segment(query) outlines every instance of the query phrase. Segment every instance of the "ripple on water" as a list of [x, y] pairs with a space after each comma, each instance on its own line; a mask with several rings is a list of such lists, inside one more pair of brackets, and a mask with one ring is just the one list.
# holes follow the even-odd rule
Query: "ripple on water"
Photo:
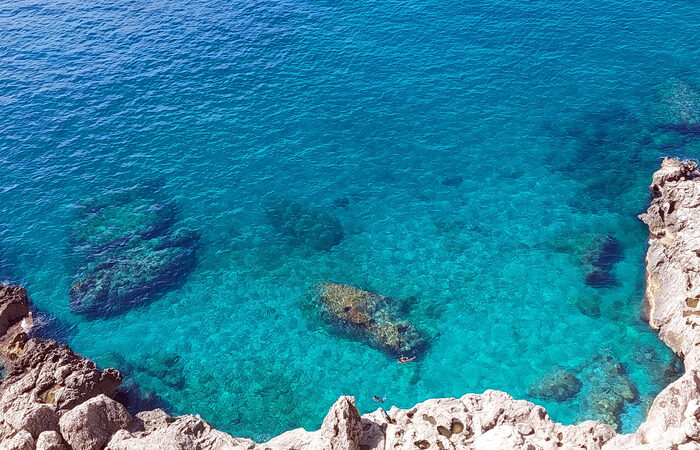
[[[664, 154], [700, 156], [695, 125], [698, 51], [695, 45], [700, 12], [692, 4], [604, 1], [597, 7], [564, 1], [529, 3], [502, 0], [464, 4], [398, 2], [333, 4], [300, 2], [229, 4], [207, 0], [133, 5], [128, 2], [40, 5], [22, 0], [0, 5], [0, 62], [0, 163], [0, 278], [24, 283], [38, 307], [50, 315], [77, 351], [128, 373], [124, 396], [134, 409], [164, 404], [175, 413], [199, 413], [225, 431], [262, 440], [289, 428], [318, 426], [330, 405], [341, 394], [355, 395], [362, 412], [377, 408], [373, 395], [388, 398], [383, 406], [407, 407], [428, 397], [453, 396], [494, 388], [543, 403], [555, 420], [569, 422], [598, 416], [628, 431], [638, 426], [651, 399], [680, 371], [675, 358], [640, 318], [646, 231], [635, 216], [646, 207], [649, 178]], [[164, 215], [168, 236], [189, 229], [199, 231], [196, 264], [146, 303], [107, 317], [85, 317], [71, 313], [68, 300], [76, 269], [75, 233], [112, 242], [125, 231], [159, 222], [154, 204], [177, 204], [177, 213]], [[309, 317], [301, 306], [311, 287], [329, 279], [403, 301], [405, 319], [428, 335], [429, 351], [412, 363], [399, 365], [392, 356]], [[163, 198], [133, 206], [91, 224], [75, 219], [80, 200], [131, 189]], [[576, 393], [540, 399], [532, 386], [556, 368], [567, 371], [582, 383]], [[148, 266], [154, 252], [141, 250], [130, 260]]]

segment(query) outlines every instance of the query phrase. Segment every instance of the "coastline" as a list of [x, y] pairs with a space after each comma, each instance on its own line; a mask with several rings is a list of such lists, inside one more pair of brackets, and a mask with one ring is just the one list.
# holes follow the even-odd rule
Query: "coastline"
[[653, 177], [651, 188], [653, 200], [647, 212], [640, 217], [650, 229], [646, 277], [646, 298], [650, 326], [659, 332], [659, 338], [684, 359], [686, 373], [667, 387], [656, 397], [644, 422], [634, 434], [618, 434], [608, 425], [593, 421], [567, 426], [552, 422], [543, 407], [523, 400], [515, 400], [504, 392], [488, 390], [482, 394], [468, 394], [460, 398], [430, 399], [409, 409], [380, 410], [360, 416], [352, 397], [341, 397], [331, 408], [319, 430], [312, 432], [301, 429], [291, 430], [263, 444], [234, 437], [214, 429], [198, 416], [171, 417], [159, 409], [140, 413], [132, 417], [121, 404], [111, 399], [121, 381], [121, 375], [114, 369], [99, 370], [94, 363], [49, 340], [27, 337], [32, 322], [23, 288], [4, 286], [0, 292], [0, 355], [8, 368], [6, 377], [0, 384], [0, 449], [230, 449], [338, 449], [443, 448], [505, 449], [554, 448], [621, 449], [698, 448], [700, 440], [700, 327], [700, 216], [700, 175], [694, 162], [666, 159]]

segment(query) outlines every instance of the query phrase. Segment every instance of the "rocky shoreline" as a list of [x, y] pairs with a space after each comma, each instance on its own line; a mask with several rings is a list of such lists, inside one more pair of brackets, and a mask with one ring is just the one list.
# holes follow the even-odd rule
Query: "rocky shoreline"
[[319, 431], [291, 430], [263, 444], [234, 437], [214, 429], [198, 416], [172, 417], [158, 409], [131, 415], [122, 404], [112, 399], [123, 377], [114, 369], [100, 370], [95, 364], [54, 341], [28, 337], [33, 325], [25, 289], [15, 286], [0, 286], [0, 354], [6, 373], [0, 385], [0, 450], [86, 450], [295, 449], [342, 450], [399, 449], [689, 449], [700, 448], [700, 254], [700, 173], [695, 162], [666, 159], [653, 177], [651, 188], [653, 200], [647, 212], [639, 217], [649, 226], [646, 299], [649, 323], [669, 347], [684, 358], [685, 374], [662, 391], [653, 402], [646, 420], [634, 434], [618, 434], [611, 426], [589, 420], [574, 426], [565, 426], [551, 421], [544, 408], [527, 401], [515, 400], [504, 392], [488, 390], [482, 394], [468, 394], [460, 398], [432, 399], [405, 410], [396, 408], [360, 415], [352, 397], [342, 397], [331, 407]]

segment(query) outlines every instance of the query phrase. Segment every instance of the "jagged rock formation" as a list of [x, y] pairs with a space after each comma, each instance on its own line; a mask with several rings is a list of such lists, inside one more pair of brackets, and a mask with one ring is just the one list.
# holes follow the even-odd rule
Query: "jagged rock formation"
[[352, 397], [342, 397], [332, 406], [319, 431], [291, 430], [263, 444], [232, 437], [216, 430], [197, 416], [171, 417], [161, 410], [146, 411], [132, 416], [117, 402], [110, 398], [122, 378], [113, 368], [101, 371], [91, 362], [52, 341], [26, 338], [31, 321], [24, 289], [12, 286], [0, 288], [0, 324], [4, 333], [0, 341], [0, 355], [8, 368], [8, 375], [0, 384], [0, 450], [133, 450], [248, 449], [260, 450], [485, 449], [646, 449], [671, 449], [686, 450], [700, 448], [700, 237], [700, 175], [694, 162], [666, 159], [654, 176], [651, 190], [654, 198], [648, 212], [640, 217], [650, 228], [650, 245], [647, 256], [647, 300], [650, 325], [659, 331], [660, 338], [685, 360], [686, 373], [661, 392], [653, 402], [646, 420], [634, 434], [618, 435], [612, 427], [591, 420], [569, 427], [552, 422], [543, 408], [527, 401], [515, 400], [506, 393], [488, 390], [482, 394], [468, 394], [460, 398], [432, 399], [405, 410], [396, 408], [360, 415]]
[[185, 416], [175, 419], [158, 410], [131, 416], [122, 405], [112, 399], [122, 379], [121, 373], [113, 369], [100, 370], [93, 362], [75, 353], [65, 345], [59, 345], [54, 341], [28, 337], [32, 322], [26, 291], [18, 286], [0, 286], [0, 331], [5, 332], [0, 339], [0, 357], [6, 367], [6, 376], [0, 383], [0, 450], [80, 450], [117, 449], [202, 449], [253, 448], [254, 442], [243, 439], [237, 439], [215, 430], [198, 416]]
[[426, 349], [427, 342], [421, 332], [410, 323], [398, 317], [399, 304], [395, 299], [379, 294], [359, 289], [353, 286], [330, 282], [325, 282], [313, 288], [312, 299], [315, 303], [314, 307], [320, 308], [321, 314], [324, 318], [348, 333], [366, 340], [381, 349], [394, 356], [416, 356]]

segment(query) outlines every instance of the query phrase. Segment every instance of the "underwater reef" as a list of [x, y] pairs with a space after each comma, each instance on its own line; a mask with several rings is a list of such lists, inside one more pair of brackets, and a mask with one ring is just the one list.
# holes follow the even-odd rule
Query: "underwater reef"
[[[619, 431], [621, 427], [621, 418], [625, 406], [638, 400], [639, 396], [638, 389], [628, 374], [627, 366], [621, 362], [607, 349], [604, 349], [590, 360], [577, 367], [570, 369], [555, 367], [532, 384], [528, 391], [528, 395], [535, 398], [564, 402], [576, 398], [580, 407], [580, 420], [594, 419], [611, 426]], [[586, 380], [588, 384], [584, 390], [582, 380]]]
[[[559, 237], [552, 245], [552, 250], [559, 252], [569, 254], [581, 267], [584, 273], [584, 281], [586, 285], [599, 289], [617, 286], [619, 283], [613, 271], [617, 263], [623, 259], [624, 251], [619, 241], [612, 235], [601, 233], [581, 233]], [[583, 307], [590, 310], [595, 309], [595, 305], [587, 305]]]
[[[261, 450], [373, 450], [393, 448], [515, 449], [560, 449], [612, 450], [625, 449], [692, 449], [700, 447], [700, 259], [700, 173], [695, 162], [666, 159], [653, 177], [651, 206], [639, 217], [650, 228], [645, 298], [650, 326], [659, 331], [659, 337], [684, 360], [685, 373], [665, 388], [651, 404], [646, 420], [635, 433], [618, 434], [612, 426], [591, 419], [569, 427], [552, 421], [543, 407], [524, 400], [516, 400], [504, 392], [488, 390], [481, 394], [467, 394], [459, 398], [431, 399], [407, 409], [393, 408], [360, 415], [353, 397], [342, 396], [332, 405], [318, 431], [294, 429], [261, 444], [215, 430], [199, 416], [172, 417], [160, 409], [131, 414], [119, 401], [118, 388], [123, 376], [115, 369], [104, 369], [52, 340], [28, 337], [33, 322], [26, 290], [17, 286], [0, 286], [0, 358], [7, 374], [0, 382], [0, 448], [18, 450], [191, 450], [238, 449]], [[533, 393], [543, 398], [560, 399], [582, 396], [598, 411], [598, 418], [613, 422], [622, 402], [631, 401], [639, 394], [627, 375], [625, 366], [604, 350], [576, 374], [557, 368], [533, 386]], [[386, 301], [385, 297], [349, 286], [330, 284], [326, 288], [338, 313], [362, 316], [364, 309]], [[661, 377], [679, 373], [682, 369], [676, 364], [658, 372]], [[594, 390], [582, 392], [579, 378], [593, 379]], [[166, 354], [162, 365], [178, 364], [175, 356]], [[346, 311], [341, 299], [351, 298], [350, 308]], [[158, 376], [172, 377], [165, 366]]]
[[587, 285], [598, 288], [609, 287], [617, 286], [618, 282], [612, 271], [617, 263], [623, 259], [623, 253], [622, 248], [618, 240], [614, 237], [609, 235], [603, 236], [596, 236], [588, 247], [584, 255], [583, 262], [587, 266], [585, 281]]
[[654, 111], [657, 121], [661, 127], [689, 135], [700, 135], [700, 93], [688, 84], [681, 80], [673, 78], [666, 82], [659, 92], [660, 101]]
[[322, 317], [349, 334], [368, 341], [375, 346], [395, 357], [405, 356], [411, 357], [420, 355], [427, 348], [427, 340], [417, 328], [407, 321], [399, 318], [400, 303], [391, 297], [359, 289], [353, 286], [330, 282], [324, 282], [312, 289], [312, 300], [320, 309]]
[[93, 317], [113, 315], [151, 299], [156, 295], [178, 284], [194, 267], [199, 235], [196, 231], [176, 226], [179, 210], [173, 202], [161, 199], [157, 190], [127, 190], [89, 199], [76, 207], [77, 216], [71, 230], [72, 253], [80, 260], [69, 295], [69, 306], [73, 312]]
[[554, 400], [560, 402], [568, 400], [576, 396], [582, 387], [582, 383], [580, 379], [575, 376], [571, 371], [561, 367], [557, 367], [549, 373], [540, 378], [528, 391], [528, 396], [537, 398]]
[[602, 352], [595, 357], [583, 375], [589, 381], [590, 385], [587, 392], [582, 393], [582, 403], [587, 414], [583, 419], [594, 419], [612, 426], [618, 431], [621, 427], [621, 415], [626, 404], [634, 402], [639, 398], [638, 390], [628, 374], [627, 367], [612, 355]]
[[297, 202], [279, 198], [274, 198], [267, 201], [265, 211], [268, 220], [274, 229], [281, 233], [283, 237], [296, 245], [305, 245], [317, 251], [328, 251], [341, 243], [345, 236], [345, 232], [339, 219], [325, 212], [306, 207]]

